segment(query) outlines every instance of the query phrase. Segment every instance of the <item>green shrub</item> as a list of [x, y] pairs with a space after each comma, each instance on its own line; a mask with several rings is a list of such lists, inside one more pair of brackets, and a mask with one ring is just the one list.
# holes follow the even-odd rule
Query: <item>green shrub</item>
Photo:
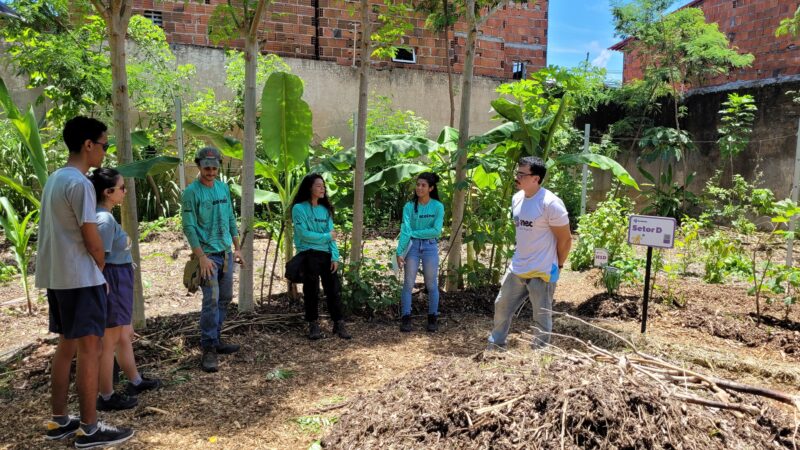
[[572, 270], [585, 270], [592, 266], [594, 259], [594, 249], [599, 248], [604, 248], [608, 250], [610, 264], [618, 259], [623, 259], [633, 254], [632, 248], [627, 242], [628, 217], [632, 208], [632, 201], [625, 197], [610, 197], [598, 205], [596, 210], [583, 216], [579, 219], [577, 232], [579, 236], [578, 244], [575, 249], [569, 256]]
[[701, 244], [706, 252], [704, 259], [704, 273], [703, 280], [709, 283], [723, 283], [726, 272], [726, 261], [736, 250], [735, 242], [724, 233], [717, 231], [712, 235], [702, 239]]
[[381, 312], [391, 306], [399, 303], [402, 286], [397, 277], [383, 264], [374, 259], [363, 257], [358, 264], [348, 263], [342, 268], [343, 282], [341, 296], [343, 305], [347, 313], [364, 313], [369, 316], [373, 316], [377, 312]]

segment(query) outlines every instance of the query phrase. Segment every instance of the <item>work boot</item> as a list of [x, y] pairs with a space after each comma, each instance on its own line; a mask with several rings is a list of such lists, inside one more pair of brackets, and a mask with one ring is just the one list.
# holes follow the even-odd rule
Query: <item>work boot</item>
[[318, 321], [314, 321], [309, 323], [309, 327], [308, 338], [311, 340], [319, 340], [321, 337], [321, 333]]
[[401, 321], [400, 330], [402, 332], [410, 332], [412, 331], [411, 320], [411, 316], [409, 315], [405, 315], [401, 317]]
[[216, 346], [216, 350], [217, 354], [230, 354], [238, 352], [240, 348], [240, 345], [221, 342]]
[[215, 347], [208, 348], [204, 348], [202, 358], [201, 367], [203, 371], [211, 373], [218, 371], [218, 358], [217, 351]]
[[344, 320], [340, 320], [335, 322], [333, 328], [333, 334], [334, 334], [343, 339], [351, 339], [352, 337], [345, 328], [345, 324]]
[[435, 332], [438, 330], [438, 326], [437, 322], [438, 316], [434, 314], [430, 314], [428, 315], [427, 326], [427, 331], [430, 332]]

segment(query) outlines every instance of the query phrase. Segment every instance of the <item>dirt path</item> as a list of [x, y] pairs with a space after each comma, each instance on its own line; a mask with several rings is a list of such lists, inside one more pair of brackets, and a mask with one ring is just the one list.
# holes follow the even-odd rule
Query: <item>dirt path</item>
[[[426, 368], [445, 357], [469, 358], [485, 348], [495, 290], [449, 296], [442, 299], [443, 322], [439, 334], [419, 332], [423, 317], [416, 318], [417, 332], [401, 335], [394, 321], [369, 322], [356, 317], [351, 324], [354, 339], [346, 342], [332, 336], [315, 343], [306, 340], [297, 305], [270, 306], [259, 314], [233, 315], [228, 322], [238, 326], [229, 332], [230, 340], [243, 346], [241, 353], [223, 358], [219, 374], [206, 374], [198, 369], [200, 352], [196, 344], [199, 296], [186, 296], [179, 282], [180, 267], [187, 251], [174, 235], [143, 244], [143, 265], [149, 324], [135, 347], [142, 371], [163, 378], [167, 385], [159, 391], [142, 395], [137, 409], [100, 416], [106, 421], [136, 426], [137, 435], [125, 448], [153, 448], [308, 449], [351, 405], [347, 403], [359, 394], [377, 390], [391, 381]], [[752, 301], [743, 286], [709, 286], [697, 280], [683, 280], [679, 291], [689, 300], [686, 308], [678, 309], [653, 302], [647, 337], [638, 334], [639, 291], [630, 288], [616, 298], [609, 298], [594, 284], [595, 274], [567, 272], [558, 285], [555, 309], [587, 316], [602, 326], [621, 331], [649, 351], [668, 355], [672, 360], [746, 382], [762, 384], [791, 391], [800, 383], [800, 356], [792, 352], [799, 332], [791, 327], [800, 322], [800, 312], [795, 310], [787, 323], [772, 323], [754, 331], [748, 315]], [[33, 343], [0, 373], [0, 448], [66, 448], [68, 443], [44, 444], [40, 436], [48, 410], [49, 363], [54, 347], [48, 342], [46, 307], [40, 301], [33, 317], [23, 313], [22, 304], [0, 307], [0, 356]], [[565, 317], [556, 319], [555, 331], [603, 343], [602, 332], [594, 335]], [[21, 292], [14, 284], [1, 288], [0, 303], [20, 296]], [[512, 337], [528, 329], [531, 320], [523, 316], [515, 322]], [[258, 274], [266, 240], [257, 240]], [[524, 343], [513, 339], [512, 351], [528, 351]], [[782, 317], [779, 308], [766, 308], [772, 318]], [[277, 279], [273, 292], [284, 291], [284, 284]], [[75, 395], [70, 398], [72, 411], [78, 410]], [[277, 319], [276, 312], [289, 314]]]

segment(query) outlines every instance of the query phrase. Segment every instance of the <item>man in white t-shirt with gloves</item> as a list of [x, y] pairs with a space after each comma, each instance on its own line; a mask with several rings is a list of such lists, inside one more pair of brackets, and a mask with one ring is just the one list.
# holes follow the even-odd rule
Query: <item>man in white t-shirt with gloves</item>
[[543, 347], [549, 342], [552, 329], [552, 312], [553, 296], [558, 278], [571, 247], [571, 239], [568, 214], [563, 201], [550, 191], [541, 186], [546, 174], [545, 164], [540, 158], [528, 156], [520, 159], [515, 176], [515, 184], [519, 191], [512, 197], [511, 210], [516, 230], [516, 248], [508, 270], [503, 280], [500, 291], [495, 301], [494, 326], [489, 338], [490, 349], [504, 349], [513, 316], [526, 299], [530, 298], [533, 309], [534, 331], [533, 348]]

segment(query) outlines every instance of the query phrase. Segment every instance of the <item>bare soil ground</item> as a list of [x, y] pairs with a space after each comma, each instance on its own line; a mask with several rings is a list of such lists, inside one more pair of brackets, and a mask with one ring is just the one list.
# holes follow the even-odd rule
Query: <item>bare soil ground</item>
[[[275, 277], [272, 297], [251, 314], [231, 313], [225, 334], [243, 347], [239, 354], [223, 357], [219, 374], [206, 374], [199, 370], [198, 327], [200, 295], [187, 295], [181, 284], [181, 269], [188, 252], [180, 235], [163, 232], [141, 246], [148, 325], [134, 345], [141, 371], [164, 379], [164, 389], [142, 395], [135, 410], [101, 414], [102, 420], [136, 427], [136, 436], [125, 448], [159, 448], [304, 449], [319, 439], [330, 448], [525, 448], [533, 438], [543, 447], [560, 446], [562, 434], [568, 447], [678, 448], [689, 439], [718, 448], [791, 448], [795, 424], [788, 408], [774, 402], [754, 400], [765, 410], [761, 417], [741, 416], [695, 405], [688, 406], [645, 388], [622, 385], [606, 390], [598, 388], [615, 381], [613, 370], [587, 367], [533, 353], [523, 339], [531, 324], [525, 310], [513, 325], [511, 356], [487, 360], [483, 355], [497, 289], [492, 288], [444, 295], [441, 303], [442, 323], [438, 334], [423, 332], [424, 295], [415, 299], [415, 332], [399, 334], [395, 320], [351, 318], [352, 341], [329, 337], [315, 343], [305, 339], [300, 304], [287, 298], [284, 280]], [[758, 384], [796, 394], [800, 379], [800, 310], [785, 318], [782, 308], [767, 305], [765, 324], [755, 327], [753, 300], [742, 285], [708, 285], [697, 279], [681, 279], [673, 293], [686, 300], [684, 309], [664, 304], [657, 297], [650, 306], [647, 335], [640, 336], [641, 289], [625, 289], [613, 298], [595, 285], [597, 274], [566, 271], [558, 287], [554, 309], [590, 319], [593, 323], [631, 338], [639, 347], [682, 365], [745, 383]], [[0, 287], [0, 418], [0, 448], [64, 448], [72, 443], [44, 443], [41, 436], [49, 410], [49, 366], [55, 340], [47, 331], [47, 302], [34, 300], [34, 315], [28, 316], [17, 281]], [[607, 334], [558, 316], [554, 331], [622, 350]], [[443, 440], [444, 432], [465, 428], [465, 413], [521, 396], [519, 402], [478, 424], [474, 430], [455, 432], [456, 440]], [[260, 275], [266, 240], [257, 238], [256, 275]], [[367, 251], [377, 256], [387, 242], [376, 237]], [[565, 409], [571, 418], [562, 433], [560, 419]], [[368, 416], [384, 425], [369, 431]], [[256, 279], [256, 300], [260, 299], [260, 278]], [[70, 410], [77, 411], [77, 399], [73, 394]], [[583, 389], [567, 396], [563, 391], [572, 388]], [[631, 429], [634, 418], [643, 426]], [[580, 380], [590, 380], [593, 387], [586, 387]]]

